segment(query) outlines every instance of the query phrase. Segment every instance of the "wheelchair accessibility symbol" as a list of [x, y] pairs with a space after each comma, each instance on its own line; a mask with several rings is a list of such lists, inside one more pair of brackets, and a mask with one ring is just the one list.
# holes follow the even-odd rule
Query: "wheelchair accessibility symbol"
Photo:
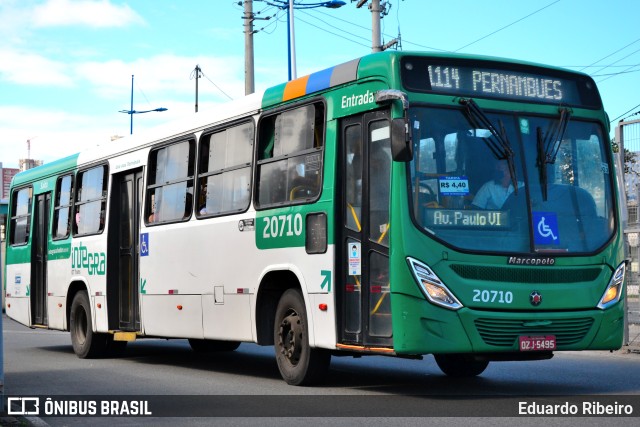
[[534, 239], [536, 245], [542, 245], [559, 244], [559, 234], [557, 218], [556, 214], [552, 212], [533, 212], [533, 221], [535, 225]]
[[150, 255], [149, 254], [149, 237], [148, 233], [141, 233], [140, 236], [140, 255], [141, 257]]

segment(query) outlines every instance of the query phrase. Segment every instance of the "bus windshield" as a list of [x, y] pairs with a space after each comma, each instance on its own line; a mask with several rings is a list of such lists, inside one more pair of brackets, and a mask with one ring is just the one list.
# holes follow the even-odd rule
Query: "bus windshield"
[[420, 107], [411, 110], [411, 126], [413, 130], [414, 157], [410, 165], [411, 206], [415, 222], [425, 233], [455, 248], [493, 253], [593, 253], [605, 245], [613, 235], [615, 224], [612, 173], [605, 145], [607, 141], [598, 123], [572, 119], [560, 109], [557, 116], [532, 116], [501, 112], [471, 112], [467, 109], [444, 109]]

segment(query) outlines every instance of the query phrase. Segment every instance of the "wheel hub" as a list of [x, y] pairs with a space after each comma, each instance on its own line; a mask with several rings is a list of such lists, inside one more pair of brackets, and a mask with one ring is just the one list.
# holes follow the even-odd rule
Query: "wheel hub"
[[299, 316], [294, 311], [282, 320], [279, 331], [279, 342], [281, 354], [283, 354], [289, 361], [293, 365], [297, 365], [300, 359], [300, 355], [302, 350], [302, 343], [303, 335], [302, 327]]

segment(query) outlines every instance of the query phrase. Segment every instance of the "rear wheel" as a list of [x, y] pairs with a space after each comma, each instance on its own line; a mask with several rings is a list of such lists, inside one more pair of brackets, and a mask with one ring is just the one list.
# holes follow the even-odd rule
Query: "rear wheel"
[[328, 370], [331, 356], [327, 350], [310, 347], [308, 339], [308, 325], [303, 297], [298, 290], [289, 289], [281, 297], [277, 307], [274, 328], [274, 345], [278, 367], [283, 378], [289, 385], [308, 385], [318, 382]]
[[486, 361], [476, 360], [472, 354], [436, 354], [434, 357], [439, 368], [447, 375], [453, 377], [471, 377], [479, 375], [486, 369], [490, 362]]
[[202, 339], [187, 339], [193, 351], [200, 353], [225, 352], [232, 351], [236, 350], [239, 346], [241, 342], [231, 341], [208, 340]]
[[108, 345], [108, 334], [96, 333], [92, 331], [92, 322], [89, 298], [86, 291], [80, 291], [75, 296], [72, 303], [70, 315], [70, 329], [72, 345], [75, 353], [80, 358], [94, 358], [104, 356]]

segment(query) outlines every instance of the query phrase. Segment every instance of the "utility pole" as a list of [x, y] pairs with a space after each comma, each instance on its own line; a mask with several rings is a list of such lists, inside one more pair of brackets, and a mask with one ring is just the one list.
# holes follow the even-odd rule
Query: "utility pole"
[[[372, 0], [371, 5], [370, 3], [369, 8], [372, 14], [372, 52], [378, 52], [382, 51], [380, 26], [381, 14], [382, 10], [380, 4], [380, 0]], [[369, 1], [367, 0], [359, 0], [356, 5], [356, 8], [360, 8]]]
[[198, 110], [198, 81], [201, 76], [201, 69], [198, 64], [197, 64], [194, 71], [195, 71], [195, 111], [197, 114]]
[[245, 44], [245, 96], [255, 92], [254, 85], [254, 65], [253, 28], [253, 21], [254, 19], [252, 6], [253, 0], [244, 0], [244, 14], [243, 18], [244, 22]]
[[378, 52], [382, 51], [382, 49], [380, 23], [381, 20], [380, 15], [381, 10], [380, 5], [380, 0], [372, 0], [371, 4], [369, 7], [371, 11], [372, 15], [372, 52]]
[[[398, 39], [394, 39], [382, 46], [381, 35], [381, 17], [389, 12], [385, 9], [387, 5], [386, 1], [381, 4], [381, 0], [372, 0], [368, 7], [372, 14], [372, 52], [381, 52], [393, 46], [398, 43]], [[368, 0], [358, 0], [356, 7], [359, 8], [368, 2]]]

